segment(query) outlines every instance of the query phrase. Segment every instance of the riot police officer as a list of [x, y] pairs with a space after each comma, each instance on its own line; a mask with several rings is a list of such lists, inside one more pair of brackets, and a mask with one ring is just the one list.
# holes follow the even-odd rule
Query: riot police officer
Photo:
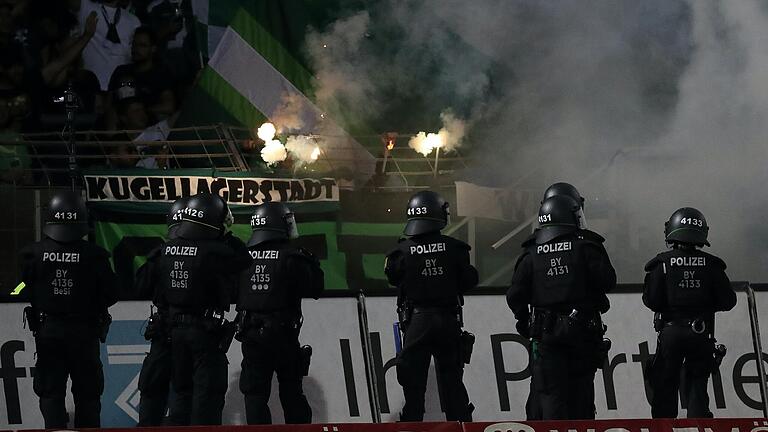
[[[172, 358], [168, 305], [156, 298], [157, 311], [152, 313], [145, 329], [145, 338], [151, 341], [150, 350], [143, 362], [138, 384], [140, 392], [138, 427], [161, 426], [168, 406], [172, 366]], [[150, 298], [155, 294], [152, 277], [157, 259], [164, 249], [164, 244], [149, 253], [147, 262], [137, 272], [135, 289], [141, 298]], [[174, 402], [169, 412], [169, 423], [176, 425], [188, 425], [191, 407], [190, 394], [173, 392], [172, 398]], [[177, 238], [176, 232], [181, 222], [182, 211], [186, 208], [190, 197], [183, 197], [173, 203], [166, 218], [168, 230], [167, 239], [172, 240]]]
[[277, 375], [279, 386], [279, 396], [286, 424], [311, 423], [312, 413], [302, 388], [302, 379], [308, 372], [311, 350], [309, 346], [300, 346], [298, 338], [302, 322], [301, 299], [305, 297], [318, 298], [324, 288], [324, 277], [318, 261], [311, 253], [290, 243], [299, 236], [294, 216], [285, 204], [278, 202], [268, 202], [257, 206], [251, 218], [252, 235], [247, 243], [252, 261], [251, 266], [240, 274], [237, 303], [238, 317], [238, 338], [241, 342], [243, 358], [239, 386], [245, 398], [246, 419], [248, 424], [271, 424], [271, 416], [268, 404], [273, 373]]
[[176, 232], [177, 238], [168, 240], [155, 260], [151, 277], [156, 290], [154, 301], [158, 307], [168, 306], [173, 364], [171, 380], [174, 391], [183, 394], [191, 394], [191, 410], [190, 423], [194, 425], [207, 425], [220, 424], [227, 385], [227, 360], [226, 355], [233, 332], [229, 333], [229, 325], [223, 316], [233, 298], [232, 275], [236, 275], [250, 264], [250, 258], [244, 245], [226, 232], [225, 226], [231, 223], [231, 214], [221, 196], [207, 194], [199, 194], [190, 198], [182, 212], [181, 222]]
[[106, 309], [117, 301], [116, 279], [109, 262], [109, 252], [82, 239], [88, 233], [88, 214], [84, 201], [76, 191], [56, 193], [49, 204], [43, 229], [44, 238], [22, 250], [22, 279], [31, 291], [31, 306], [25, 309], [25, 317], [35, 337], [37, 359], [33, 384], [44, 420], [46, 428], [66, 428], [68, 420], [65, 404], [68, 377], [72, 379], [72, 392], [75, 405], [74, 428], [100, 427], [101, 397], [104, 385], [99, 339], [104, 343], [110, 319]]
[[616, 286], [616, 275], [598, 235], [579, 227], [581, 204], [569, 196], [555, 195], [544, 200], [539, 211], [539, 228], [535, 233], [534, 241], [523, 243], [524, 250], [516, 265], [511, 284], [507, 294], [507, 302], [519, 323], [515, 326], [522, 332], [528, 332], [534, 343], [532, 370], [536, 394], [543, 419], [594, 419], [594, 375], [604, 356], [601, 351], [603, 327], [600, 315], [608, 310], [609, 302], [606, 294]]
[[689, 418], [712, 417], [707, 392], [707, 380], [714, 366], [714, 312], [731, 310], [736, 305], [736, 295], [725, 272], [726, 265], [720, 258], [700, 250], [704, 246], [710, 246], [707, 238], [709, 228], [703, 214], [694, 208], [687, 207], [676, 210], [665, 224], [665, 239], [671, 250], [659, 254], [647, 263], [643, 297], [644, 304], [659, 315], [655, 326], [658, 333], [657, 351], [651, 370], [652, 399], [651, 403], [652, 417], [657, 418], [676, 418], [678, 411], [677, 395], [680, 384], [681, 369], [684, 363], [690, 385], [685, 387], [688, 404], [687, 414]]
[[[599, 244], [601, 248], [604, 241], [604, 239], [598, 234], [588, 230], [584, 210], [584, 206], [585, 200], [575, 186], [565, 182], [558, 182], [549, 186], [545, 191], [542, 199], [540, 205], [547, 199], [554, 196], [566, 196], [571, 198], [579, 204], [579, 208], [577, 215], [579, 222], [579, 227], [583, 230], [582, 235], [588, 236], [594, 240], [593, 244]], [[536, 388], [535, 378], [531, 376], [529, 393], [525, 408], [527, 420], [543, 420], [543, 415]], [[516, 327], [520, 335], [529, 338], [530, 334], [527, 321], [520, 320], [516, 322]], [[537, 229], [522, 243], [522, 248], [526, 249], [535, 243]], [[531, 355], [535, 349], [533, 345], [528, 349]], [[532, 365], [532, 360], [528, 362]]]
[[404, 337], [402, 349], [398, 356], [397, 369], [398, 381], [403, 388], [405, 403], [400, 416], [400, 421], [423, 421], [428, 367], [432, 356], [435, 360], [437, 375], [447, 420], [452, 421], [471, 421], [473, 409], [463, 382], [463, 369], [467, 354], [471, 347], [466, 345], [466, 333], [462, 333], [461, 311], [464, 293], [478, 284], [478, 275], [469, 258], [470, 245], [440, 233], [447, 224], [449, 216], [449, 204], [438, 194], [431, 191], [421, 191], [412, 196], [407, 207], [407, 221], [404, 231], [407, 238], [401, 239], [396, 249], [388, 254], [385, 269], [389, 283], [398, 288], [398, 305]]

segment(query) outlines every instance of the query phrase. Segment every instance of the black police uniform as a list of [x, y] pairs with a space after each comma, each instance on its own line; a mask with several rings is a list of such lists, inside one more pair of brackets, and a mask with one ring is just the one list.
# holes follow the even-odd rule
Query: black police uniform
[[157, 311], [153, 313], [145, 330], [145, 338], [151, 341], [150, 350], [143, 361], [138, 384], [140, 398], [138, 410], [139, 418], [137, 426], [143, 427], [164, 425], [166, 411], [168, 411], [167, 423], [173, 425], [189, 425], [191, 413], [191, 392], [181, 393], [174, 391], [171, 387], [172, 368], [173, 362], [170, 337], [171, 325], [168, 305], [159, 298], [155, 297], [153, 275], [155, 271], [155, 266], [164, 246], [160, 246], [151, 252], [146, 263], [139, 268], [136, 278], [136, 290], [140, 298], [151, 298], [157, 307]]
[[[602, 245], [603, 238], [591, 231], [578, 229], [574, 226], [571, 231], [542, 242], [525, 242], [524, 252], [517, 262], [511, 285], [507, 293], [507, 301], [519, 323], [532, 322], [529, 330], [524, 324], [516, 326], [522, 332], [529, 331], [534, 341], [532, 357], [532, 390], [536, 392], [531, 411], [543, 419], [594, 419], [594, 375], [602, 357], [600, 349], [603, 331], [600, 315], [609, 309], [609, 302], [606, 294], [616, 286], [616, 274]], [[533, 308], [533, 317], [528, 305]]]
[[190, 425], [207, 425], [220, 424], [227, 385], [227, 364], [226, 352], [219, 348], [224, 329], [218, 316], [228, 309], [233, 298], [229, 275], [237, 274], [251, 262], [244, 244], [238, 251], [221, 239], [185, 239], [181, 233], [179, 238], [170, 240], [165, 244], [162, 252], [153, 264], [153, 280], [157, 281], [156, 305], [161, 309], [167, 305], [171, 324], [172, 376], [171, 380], [174, 390], [181, 394], [191, 394], [191, 406]]
[[[170, 327], [168, 306], [155, 297], [155, 287], [152, 278], [155, 270], [154, 266], [163, 250], [162, 244], [147, 255], [147, 262], [137, 270], [134, 289], [140, 299], [152, 299], [155, 304], [163, 304], [151, 315], [145, 330], [145, 338], [151, 342], [150, 350], [143, 361], [138, 384], [140, 398], [138, 410], [139, 418], [137, 426], [143, 427], [163, 425], [166, 411], [169, 411], [169, 423], [175, 425], [189, 425], [191, 410], [191, 394], [174, 392], [170, 387], [172, 372], [172, 354], [170, 340]], [[181, 221], [181, 215], [190, 198], [184, 197], [174, 202], [167, 216], [168, 238], [172, 239], [177, 237], [176, 232]], [[169, 407], [169, 396], [173, 404]]]
[[241, 343], [243, 358], [239, 386], [245, 398], [246, 419], [248, 424], [271, 424], [272, 420], [268, 405], [273, 374], [277, 375], [279, 386], [279, 396], [286, 424], [311, 423], [312, 413], [302, 388], [302, 379], [308, 367], [308, 352], [300, 347], [298, 338], [302, 322], [301, 299], [305, 297], [318, 298], [324, 288], [323, 273], [316, 258], [306, 250], [293, 246], [286, 238], [266, 241], [248, 248], [253, 261], [248, 269], [241, 273], [237, 303], [240, 327], [238, 337]]
[[402, 349], [398, 357], [397, 370], [398, 381], [403, 388], [405, 403], [400, 417], [401, 421], [423, 421], [426, 386], [430, 357], [434, 357], [437, 376], [447, 420], [452, 421], [471, 421], [472, 406], [463, 382], [463, 362], [460, 348], [462, 295], [479, 283], [476, 269], [470, 264], [469, 255], [470, 245], [434, 231], [401, 240], [396, 250], [388, 254], [385, 270], [389, 283], [399, 288], [398, 303], [411, 309], [410, 318], [404, 331], [404, 339]]
[[109, 253], [100, 247], [79, 239], [69, 242], [57, 242], [49, 237], [22, 249], [22, 277], [31, 293], [31, 305], [42, 322], [35, 338], [37, 359], [33, 387], [40, 400], [40, 407], [46, 428], [66, 428], [68, 420], [65, 404], [68, 377], [72, 379], [72, 390], [75, 406], [74, 427], [100, 427], [101, 396], [104, 384], [99, 342], [100, 332], [107, 314], [107, 308], [117, 301], [117, 282], [109, 262]]
[[712, 417], [707, 392], [707, 380], [714, 366], [714, 314], [718, 311], [728, 311], [736, 305], [736, 295], [725, 272], [726, 264], [719, 258], [690, 246], [678, 247], [654, 257], [645, 267], [646, 273], [643, 297], [644, 304], [652, 310], [661, 314], [661, 328], [659, 333], [657, 351], [652, 368], [650, 380], [653, 388], [651, 405], [653, 418], [676, 418], [678, 413], [677, 397], [680, 384], [681, 367], [685, 364], [688, 379], [691, 385], [687, 387], [687, 413], [689, 418], [699, 418]]

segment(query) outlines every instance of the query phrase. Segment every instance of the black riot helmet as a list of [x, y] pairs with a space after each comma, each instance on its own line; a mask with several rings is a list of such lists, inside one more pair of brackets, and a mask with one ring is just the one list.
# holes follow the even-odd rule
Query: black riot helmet
[[189, 201], [190, 197], [183, 197], [173, 202], [171, 207], [166, 217], [168, 230], [168, 234], [167, 235], [168, 239], [174, 239], [178, 237], [176, 232], [182, 220], [182, 211], [186, 208]]
[[582, 209], [584, 206], [584, 198], [580, 194], [578, 190], [572, 185], [568, 183], [563, 182], [559, 182], [553, 184], [546, 189], [544, 195], [542, 199], [541, 204], [547, 199], [553, 196], [563, 195], [571, 197], [574, 200], [579, 204]]
[[50, 201], [45, 218], [44, 226], [42, 230], [46, 236], [56, 241], [66, 243], [77, 240], [85, 236], [88, 232], [88, 214], [85, 203], [80, 193], [73, 191], [63, 191], [55, 194]]
[[407, 209], [407, 222], [404, 231], [405, 236], [413, 236], [442, 230], [449, 222], [449, 204], [438, 193], [431, 191], [420, 191], [410, 198]]
[[221, 236], [225, 230], [225, 226], [231, 225], [232, 221], [232, 215], [226, 203], [220, 196], [207, 193], [200, 193], [189, 198], [186, 206], [181, 212], [181, 221], [176, 231], [176, 235], [179, 237], [192, 240], [209, 239], [215, 239]]
[[541, 244], [546, 243], [558, 237], [575, 231], [579, 229], [579, 222], [578, 213], [580, 206], [577, 201], [568, 196], [562, 195], [557, 195], [546, 199], [542, 202], [538, 215], [538, 220], [540, 225], [540, 229], [536, 231], [536, 243]]
[[281, 239], [293, 239], [298, 238], [298, 231], [294, 216], [288, 207], [283, 202], [266, 202], [257, 206], [251, 218], [250, 225], [251, 223], [252, 234], [247, 243], [248, 248], [270, 240]]
[[577, 217], [579, 218], [579, 227], [583, 229], [587, 229], [586, 219], [584, 212], [584, 206], [585, 200], [574, 186], [569, 183], [563, 182], [559, 182], [553, 184], [546, 189], [542, 199], [541, 204], [548, 198], [561, 195], [570, 197], [578, 203], [580, 207]]
[[703, 213], [694, 208], [687, 207], [676, 210], [665, 224], [665, 239], [667, 243], [675, 243], [699, 246], [710, 245], [707, 239], [709, 228]]

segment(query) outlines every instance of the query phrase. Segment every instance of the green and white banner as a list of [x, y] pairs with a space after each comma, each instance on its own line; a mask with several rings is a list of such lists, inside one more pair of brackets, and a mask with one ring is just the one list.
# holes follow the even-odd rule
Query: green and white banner
[[[362, 177], [373, 175], [376, 159], [321, 107], [317, 105], [314, 96], [314, 77], [302, 60], [301, 44], [310, 23], [306, 15], [308, 6], [303, 1], [263, 2], [226, 0], [214, 2], [199, 0], [193, 3], [195, 15], [203, 28], [198, 32], [207, 36], [208, 55], [210, 59], [206, 68], [201, 72], [198, 83], [182, 109], [179, 124], [198, 124], [217, 122], [238, 124], [250, 128], [256, 128], [266, 121], [276, 122], [278, 127], [292, 134], [321, 135], [326, 138], [321, 144], [322, 160], [331, 161], [334, 168], [344, 168]], [[287, 116], [290, 111], [291, 125], [281, 124], [280, 119]]]

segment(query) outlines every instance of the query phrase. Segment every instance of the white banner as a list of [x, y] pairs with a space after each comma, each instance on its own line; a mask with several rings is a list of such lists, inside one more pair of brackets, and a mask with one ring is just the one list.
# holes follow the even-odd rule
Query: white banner
[[[304, 302], [305, 323], [300, 338], [302, 343], [312, 345], [314, 351], [309, 376], [304, 381], [304, 388], [312, 407], [314, 422], [370, 422], [372, 418], [366, 382], [356, 302], [354, 298], [330, 298]], [[465, 380], [471, 400], [476, 407], [474, 418], [478, 421], [522, 419], [529, 386], [528, 357], [521, 338], [514, 332], [514, 319], [502, 296], [470, 296], [466, 298], [465, 316], [466, 328], [477, 336], [471, 364], [465, 368]], [[612, 294], [612, 308], [604, 318], [609, 327], [607, 336], [613, 340], [609, 368], [598, 372], [595, 382], [598, 418], [648, 418], [651, 412], [645, 397], [640, 361], [657, 346], [651, 323], [652, 315], [642, 304], [639, 294]], [[141, 362], [149, 346], [140, 334], [150, 308], [146, 302], [122, 302], [110, 309], [114, 319], [107, 343], [101, 346], [106, 382], [102, 405], [102, 426], [107, 427], [135, 426], [139, 396], [137, 386]], [[739, 302], [733, 311], [718, 315], [717, 339], [729, 347], [721, 368], [721, 375], [710, 384], [711, 408], [717, 417], [760, 417], [758, 381], [752, 346], [745, 294], [739, 292]], [[34, 344], [30, 332], [21, 326], [22, 304], [0, 304], [0, 315], [5, 318], [0, 330], [0, 376], [3, 385], [0, 394], [0, 428], [43, 428], [37, 398], [33, 392]], [[394, 297], [368, 297], [367, 305], [375, 368], [381, 378], [379, 392], [383, 421], [395, 421], [402, 406], [402, 391], [396, 380], [394, 364], [394, 334], [392, 325], [396, 318]], [[238, 387], [241, 358], [240, 344], [235, 341], [228, 354], [230, 379], [224, 414], [226, 424], [244, 424], [243, 398]], [[427, 420], [443, 420], [432, 366], [426, 398]], [[275, 423], [283, 422], [275, 379], [270, 403]], [[768, 294], [758, 294], [758, 310], [768, 310]], [[768, 330], [765, 318], [761, 324], [764, 335]], [[68, 403], [70, 414], [73, 407], [70, 397]]]
[[[465, 367], [465, 381], [471, 401], [475, 406], [474, 421], [488, 421], [526, 418], [524, 409], [529, 389], [528, 355], [522, 339], [514, 329], [515, 320], [502, 296], [467, 296], [464, 310], [465, 328], [477, 335], [471, 364]], [[598, 370], [595, 381], [597, 418], [650, 418], [650, 406], [647, 402], [640, 361], [656, 349], [656, 335], [652, 327], [652, 313], [643, 306], [640, 294], [610, 294], [612, 308], [604, 317], [613, 345], [609, 354], [610, 368]], [[718, 314], [716, 334], [719, 342], [728, 346], [728, 353], [721, 366], [721, 376], [710, 383], [711, 408], [716, 417], [760, 417], [758, 381], [752, 346], [746, 298], [745, 293], [739, 293], [739, 302], [732, 312]], [[395, 367], [388, 368], [395, 353], [393, 323], [396, 319], [394, 298], [368, 298], [366, 303], [374, 348], [374, 359], [381, 358], [378, 368], [386, 368], [383, 373], [387, 388], [379, 391], [384, 421], [396, 421], [403, 403], [402, 391], [397, 383]], [[442, 420], [433, 363], [430, 367], [425, 419]], [[768, 306], [768, 295], [758, 294], [759, 309], [764, 311]], [[763, 321], [763, 335], [768, 328]], [[379, 345], [381, 353], [375, 352]]]
[[331, 202], [339, 200], [339, 188], [336, 180], [331, 178], [315, 179], [296, 179], [225, 177], [181, 176], [150, 176], [84, 175], [88, 201], [117, 202], [172, 202], [182, 197], [204, 192], [218, 194], [231, 204], [253, 205], [269, 201], [292, 202]]
[[[372, 420], [365, 376], [357, 311], [357, 301], [353, 298], [334, 298], [303, 302], [305, 322], [299, 341], [314, 347], [309, 376], [304, 379], [304, 388], [313, 411], [314, 422], [368, 422]], [[150, 309], [148, 302], [121, 302], [109, 309], [114, 321], [106, 344], [102, 344], [101, 354], [105, 377], [105, 389], [102, 399], [102, 427], [134, 426], [138, 418], [138, 378], [142, 361], [150, 345], [141, 335]], [[34, 354], [34, 341], [29, 331], [22, 328], [21, 319], [24, 304], [0, 304], [0, 314], [5, 320], [0, 331], [0, 374], [4, 391], [0, 391], [0, 429], [9, 428], [17, 429], [40, 428], [44, 426], [32, 385], [32, 375], [35, 363]], [[239, 378], [242, 358], [240, 342], [234, 341], [229, 351], [229, 384], [224, 413], [224, 424], [245, 424], [243, 397], [239, 390]], [[274, 422], [281, 423], [283, 419], [277, 391], [278, 385], [275, 377], [273, 383], [270, 404]], [[71, 420], [74, 410], [72, 399], [68, 396], [67, 403]]]

